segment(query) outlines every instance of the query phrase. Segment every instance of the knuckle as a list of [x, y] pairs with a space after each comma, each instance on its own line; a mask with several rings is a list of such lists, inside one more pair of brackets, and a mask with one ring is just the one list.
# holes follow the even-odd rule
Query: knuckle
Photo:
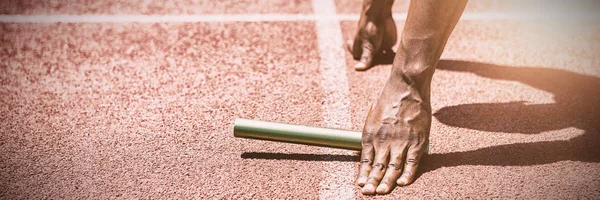
[[372, 166], [375, 171], [375, 169], [380, 170], [384, 170], [386, 167], [386, 165], [382, 163], [374, 163], [376, 164], [372, 164], [374, 165]]
[[411, 141], [417, 141], [419, 136], [418, 135], [417, 133], [411, 131], [411, 132], [408, 133], [408, 140]]
[[361, 143], [362, 148], [363, 150], [361, 151], [370, 151], [371, 148], [372, 150], [373, 145], [372, 141], [364, 139], [363, 139]]
[[383, 131], [377, 135], [377, 140], [378, 138], [379, 142], [383, 142], [387, 141], [390, 136], [390, 135], [387, 131]]
[[373, 140], [373, 134], [374, 136], [373, 132], [364, 130], [362, 136], [362, 140], [361, 140], [363, 145], [371, 145]]
[[419, 159], [417, 158], [409, 158], [406, 160], [406, 164], [409, 165], [414, 165], [412, 166], [418, 165]]
[[426, 139], [423, 133], [421, 132], [411, 132], [409, 135], [409, 140], [410, 140], [412, 145], [420, 145], [424, 143]]
[[363, 135], [361, 136], [366, 137], [371, 137], [373, 135], [373, 131], [368, 130], [368, 128], [365, 128], [364, 132], [363, 130]]
[[363, 164], [368, 164], [370, 165], [374, 162], [372, 160], [367, 158], [362, 158], [360, 162]]
[[403, 167], [399, 164], [395, 163], [391, 163], [387, 166], [391, 169], [397, 170], [401, 170], [402, 168]]

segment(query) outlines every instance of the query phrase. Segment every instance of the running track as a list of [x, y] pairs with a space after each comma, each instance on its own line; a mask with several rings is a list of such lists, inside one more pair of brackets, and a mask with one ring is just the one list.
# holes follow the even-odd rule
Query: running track
[[[155, 1], [60, 1], [43, 3], [25, 0], [0, 1], [0, 199], [133, 199], [190, 199], [309, 199], [402, 198], [417, 199], [508, 198], [531, 199], [600, 198], [600, 104], [600, 5], [595, 1], [576, 1], [569, 4], [558, 1], [471, 1], [450, 39], [432, 83], [433, 119], [430, 154], [422, 163], [420, 177], [410, 186], [395, 189], [389, 196], [364, 197], [353, 181], [358, 169], [358, 154], [348, 151], [234, 138], [231, 130], [235, 117], [360, 130], [372, 103], [389, 75], [390, 65], [380, 65], [362, 73], [351, 69], [354, 62], [341, 46], [355, 31], [360, 1], [331, 0]], [[398, 29], [402, 30], [408, 2], [396, 0], [394, 8]]]

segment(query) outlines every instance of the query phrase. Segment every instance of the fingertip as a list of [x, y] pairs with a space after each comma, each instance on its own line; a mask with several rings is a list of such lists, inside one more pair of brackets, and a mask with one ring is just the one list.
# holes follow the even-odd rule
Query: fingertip
[[412, 177], [410, 175], [406, 176], [408, 175], [404, 175], [400, 177], [397, 181], [397, 185], [401, 186], [405, 186], [410, 184], [412, 179]]
[[366, 63], [360, 62], [358, 62], [358, 63], [354, 65], [355, 70], [362, 71], [363, 71], [369, 68], [369, 67]]
[[406, 179], [405, 178], [401, 178], [397, 180], [397, 185], [400, 186], [405, 186], [406, 184]]
[[375, 194], [375, 186], [372, 184], [369, 184], [365, 185], [362, 189], [362, 193], [367, 195], [371, 195]]
[[364, 177], [359, 177], [357, 180], [357, 184], [362, 187], [363, 186], [365, 185], [367, 181], [367, 177], [366, 177], [362, 176]]
[[389, 186], [385, 183], [380, 184], [377, 188], [376, 191], [379, 194], [385, 194], [389, 193]]

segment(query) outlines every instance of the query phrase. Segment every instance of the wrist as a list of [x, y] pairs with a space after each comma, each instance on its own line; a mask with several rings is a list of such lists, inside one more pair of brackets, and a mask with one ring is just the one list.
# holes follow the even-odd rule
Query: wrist
[[394, 67], [391, 74], [389, 79], [386, 85], [386, 92], [395, 93], [399, 95], [401, 101], [413, 101], [421, 103], [427, 106], [429, 105], [430, 89], [430, 85], [433, 74], [435, 68], [424, 65], [405, 65], [405, 67], [399, 68]]

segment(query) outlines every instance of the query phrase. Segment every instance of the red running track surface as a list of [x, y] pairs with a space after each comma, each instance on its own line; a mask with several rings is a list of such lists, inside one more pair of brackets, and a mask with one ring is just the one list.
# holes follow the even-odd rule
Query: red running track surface
[[[233, 138], [232, 121], [237, 117], [319, 126], [324, 126], [322, 100], [326, 94], [321, 89], [320, 57], [314, 21], [277, 22], [128, 23], [0, 23], [0, 114], [0, 198], [14, 199], [33, 198], [99, 198], [170, 198], [315, 199], [331, 176], [325, 170], [333, 168], [353, 169], [354, 173], [344, 174], [339, 184], [354, 187], [354, 198], [415, 198], [419, 199], [506, 198], [542, 199], [598, 198], [600, 194], [600, 128], [598, 124], [600, 109], [600, 39], [598, 21], [462, 20], [457, 26], [447, 45], [432, 84], [433, 118], [430, 155], [422, 163], [420, 176], [412, 185], [396, 189], [388, 196], [366, 197], [351, 181], [358, 169], [358, 157], [350, 153], [337, 153], [324, 148]], [[25, 1], [2, 1], [2, 14], [146, 14], [312, 13], [311, 1], [257, 1], [227, 1], [150, 1], [145, 8], [142, 3], [109, 1], [91, 5], [79, 1], [63, 5], [34, 5]], [[389, 74], [390, 65], [379, 65], [365, 72], [353, 71], [354, 62], [346, 52], [346, 60], [352, 128], [358, 130]], [[483, 1], [468, 4], [467, 12], [503, 11], [518, 6], [511, 2]], [[361, 1], [335, 1], [340, 13], [357, 13]], [[341, 21], [344, 40], [351, 39], [356, 27], [355, 21]], [[397, 1], [395, 11], [403, 13], [405, 2]], [[397, 20], [400, 31], [404, 21]]]

